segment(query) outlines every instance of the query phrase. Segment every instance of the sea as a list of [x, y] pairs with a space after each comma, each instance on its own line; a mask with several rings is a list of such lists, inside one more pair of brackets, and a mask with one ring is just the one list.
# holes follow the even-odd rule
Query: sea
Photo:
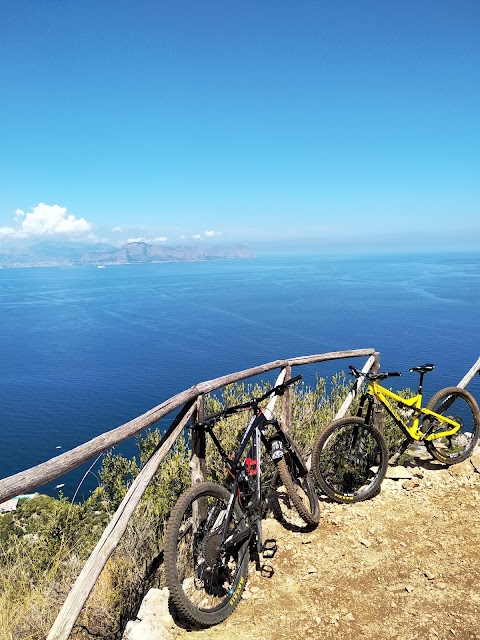
[[[264, 255], [249, 259], [108, 266], [100, 269], [95, 266], [0, 269], [1, 350], [0, 385], [1, 462], [0, 477], [6, 477], [47, 460], [128, 421], [196, 383], [278, 359], [335, 351], [373, 347], [381, 354], [381, 369], [403, 371], [404, 377], [392, 380], [393, 388], [417, 387], [418, 377], [407, 369], [431, 361], [437, 368], [425, 377], [425, 399], [444, 386], [457, 384], [480, 356], [480, 253], [392, 255]], [[90, 463], [38, 490], [47, 494], [73, 496], [80, 484], [77, 499], [85, 498], [98, 483], [98, 464], [89, 470]], [[362, 366], [365, 360], [360, 358], [298, 367], [307, 384], [314, 384], [316, 375], [328, 377], [352, 364]], [[125, 455], [136, 455], [134, 439], [115, 448]], [[468, 388], [480, 402], [480, 376], [476, 376]], [[261, 379], [275, 381], [272, 371]]]

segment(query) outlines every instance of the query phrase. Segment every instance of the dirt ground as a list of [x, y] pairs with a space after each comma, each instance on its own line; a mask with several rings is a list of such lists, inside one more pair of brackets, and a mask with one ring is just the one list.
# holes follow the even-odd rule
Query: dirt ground
[[234, 613], [224, 623], [206, 630], [190, 631], [176, 627], [172, 632], [176, 640], [214, 640], [239, 639], [288, 640], [295, 638], [335, 639], [404, 640], [480, 639], [480, 453], [461, 464], [446, 468], [421, 454], [408, 469], [392, 467], [389, 473], [412, 477], [384, 480], [381, 493], [372, 500], [354, 505], [344, 505], [321, 501], [322, 515], [319, 526], [313, 532], [297, 526], [300, 522], [292, 517], [286, 526], [273, 519], [264, 521], [264, 538], [276, 538], [279, 548], [274, 558], [263, 561], [274, 569], [272, 577], [263, 577], [251, 562], [247, 587], [242, 600]]

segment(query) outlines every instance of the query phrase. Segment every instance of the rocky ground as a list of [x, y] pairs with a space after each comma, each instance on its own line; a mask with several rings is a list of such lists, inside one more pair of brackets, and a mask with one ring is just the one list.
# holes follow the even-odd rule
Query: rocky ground
[[293, 517], [286, 526], [273, 519], [265, 521], [265, 537], [274, 537], [280, 549], [273, 559], [266, 561], [273, 569], [272, 577], [265, 577], [251, 564], [247, 588], [237, 610], [223, 623], [207, 630], [191, 631], [175, 626], [170, 632], [176, 640], [217, 640], [231, 638], [275, 640], [288, 640], [292, 638], [398, 640], [480, 639], [480, 452], [462, 464], [446, 468], [421, 454], [408, 469], [393, 467], [388, 472], [400, 478], [385, 478], [380, 495], [366, 502], [349, 506], [323, 501], [320, 525], [313, 531], [305, 530]]

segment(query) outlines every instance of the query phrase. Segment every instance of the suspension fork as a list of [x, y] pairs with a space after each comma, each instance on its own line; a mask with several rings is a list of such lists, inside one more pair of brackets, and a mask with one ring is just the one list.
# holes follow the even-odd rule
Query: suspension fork
[[[355, 426], [351, 433], [350, 444], [350, 451], [347, 455], [352, 463], [358, 464], [365, 454], [365, 439], [363, 436], [363, 428], [360, 433], [359, 426]], [[373, 410], [375, 399], [370, 393], [364, 393], [361, 397], [357, 413], [357, 417], [362, 417], [367, 426], [371, 424]]]
[[371, 422], [374, 402], [374, 398], [371, 393], [366, 393], [362, 394], [356, 416], [359, 417], [363, 417], [365, 424], [369, 425]]
[[263, 549], [263, 537], [261, 511], [262, 495], [261, 478], [262, 474], [261, 459], [261, 452], [262, 430], [266, 421], [265, 417], [261, 413], [258, 417], [253, 434], [250, 450], [250, 458], [251, 464], [247, 466], [249, 475], [254, 478], [254, 491], [252, 503], [252, 510], [255, 520], [254, 525], [256, 530], [257, 538], [256, 542], [257, 552], [260, 553]]

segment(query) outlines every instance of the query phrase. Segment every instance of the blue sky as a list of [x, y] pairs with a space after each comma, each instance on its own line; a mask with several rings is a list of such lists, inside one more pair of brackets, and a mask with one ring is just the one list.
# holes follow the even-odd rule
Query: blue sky
[[3, 0], [0, 6], [0, 239], [3, 246], [28, 240], [71, 238], [116, 241], [134, 239], [179, 244], [242, 242], [257, 247], [327, 249], [411, 244], [426, 247], [479, 248], [480, 240], [480, 3], [476, 0], [282, 1], [269, 2], [185, 1]]

